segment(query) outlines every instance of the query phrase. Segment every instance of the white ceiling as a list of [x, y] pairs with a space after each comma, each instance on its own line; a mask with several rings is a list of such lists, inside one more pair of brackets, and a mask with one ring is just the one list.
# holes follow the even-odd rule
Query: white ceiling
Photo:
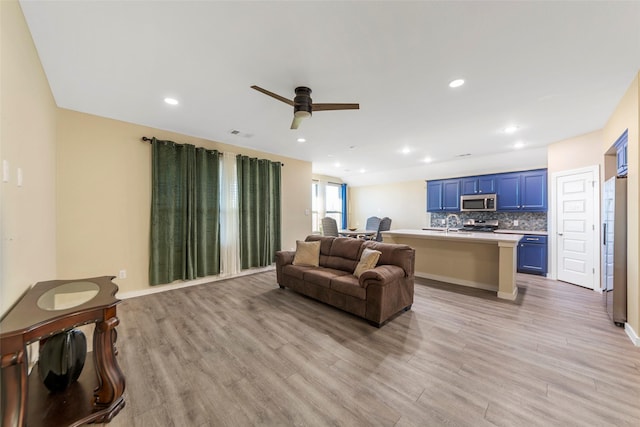
[[[602, 128], [640, 68], [640, 1], [429, 2], [301, 1], [40, 1], [20, 1], [57, 104], [65, 108], [310, 161], [315, 173], [337, 176], [355, 185], [392, 179], [423, 178], [472, 165], [502, 162], [508, 170], [510, 165], [546, 162], [544, 145]], [[290, 130], [293, 108], [249, 88], [255, 84], [292, 100], [295, 86], [310, 86], [314, 103], [360, 102], [360, 110], [317, 112], [296, 130]], [[451, 90], [447, 84], [456, 77], [467, 80], [463, 87]], [[501, 130], [511, 123], [519, 126], [518, 132], [509, 136]], [[162, 102], [168, 95], [181, 101], [173, 107]], [[524, 142], [525, 149], [512, 151], [517, 140]], [[472, 155], [463, 159], [455, 156], [468, 153]], [[304, 136], [306, 144], [295, 141]]]

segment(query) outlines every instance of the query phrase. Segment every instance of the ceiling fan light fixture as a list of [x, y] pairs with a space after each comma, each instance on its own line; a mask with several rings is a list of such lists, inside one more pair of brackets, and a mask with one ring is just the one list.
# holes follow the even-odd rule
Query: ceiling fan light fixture
[[307, 118], [311, 117], [311, 113], [308, 111], [302, 110], [298, 110], [293, 114], [298, 118]]

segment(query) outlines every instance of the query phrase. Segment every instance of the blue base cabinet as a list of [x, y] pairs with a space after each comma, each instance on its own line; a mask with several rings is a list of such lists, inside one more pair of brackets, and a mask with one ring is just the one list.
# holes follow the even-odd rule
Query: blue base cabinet
[[535, 235], [525, 235], [520, 241], [518, 245], [518, 251], [517, 256], [518, 260], [517, 271], [521, 273], [535, 274], [539, 275], [546, 276], [548, 270], [547, 265], [548, 250], [547, 247], [547, 236]]

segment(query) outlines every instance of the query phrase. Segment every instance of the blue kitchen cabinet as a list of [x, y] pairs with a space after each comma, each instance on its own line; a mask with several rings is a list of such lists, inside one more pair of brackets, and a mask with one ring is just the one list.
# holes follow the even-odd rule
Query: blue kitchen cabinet
[[547, 212], [547, 170], [545, 169], [499, 174], [495, 175], [496, 190], [497, 198], [497, 211], [528, 211], [533, 212], [538, 211]]
[[460, 211], [460, 187], [461, 189], [460, 179], [452, 179], [443, 181], [443, 211]]
[[443, 210], [442, 200], [443, 200], [443, 180], [436, 180], [432, 181], [427, 181], [427, 212], [439, 212]]
[[517, 271], [523, 273], [534, 274], [546, 276], [547, 272], [547, 258], [548, 254], [547, 243], [547, 236], [539, 235], [525, 235], [520, 241], [518, 245], [517, 258], [518, 258]]
[[484, 194], [488, 194], [495, 193], [495, 175], [485, 175], [481, 176], [477, 176], [467, 177], [461, 179], [461, 189], [462, 195]]
[[520, 172], [515, 172], [511, 173], [497, 174], [495, 179], [497, 199], [497, 211], [515, 211], [520, 210]]
[[526, 211], [547, 211], [547, 172], [545, 168], [541, 170], [534, 170], [521, 173], [520, 186], [521, 184], [521, 210]]
[[460, 199], [461, 179], [449, 179], [447, 180], [443, 180], [427, 181], [427, 212], [455, 212], [460, 210]]
[[617, 176], [627, 176], [627, 160], [628, 138], [628, 130], [625, 130], [623, 134], [617, 140], [614, 145], [616, 150], [617, 170]]

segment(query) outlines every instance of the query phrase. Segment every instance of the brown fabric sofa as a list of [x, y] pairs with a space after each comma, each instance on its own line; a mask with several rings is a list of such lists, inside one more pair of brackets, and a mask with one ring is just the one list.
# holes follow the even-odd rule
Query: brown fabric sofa
[[[333, 237], [310, 235], [304, 241], [321, 241], [319, 267], [293, 265], [295, 251], [280, 251], [276, 253], [276, 269], [278, 285], [282, 288], [287, 287], [303, 294], [364, 318], [373, 324], [379, 327], [397, 312], [409, 310], [413, 302], [414, 292], [414, 276], [415, 250], [407, 245], [382, 243], [343, 237]], [[352, 275], [365, 247], [380, 251], [381, 255], [375, 268], [363, 272], [359, 278]]]

